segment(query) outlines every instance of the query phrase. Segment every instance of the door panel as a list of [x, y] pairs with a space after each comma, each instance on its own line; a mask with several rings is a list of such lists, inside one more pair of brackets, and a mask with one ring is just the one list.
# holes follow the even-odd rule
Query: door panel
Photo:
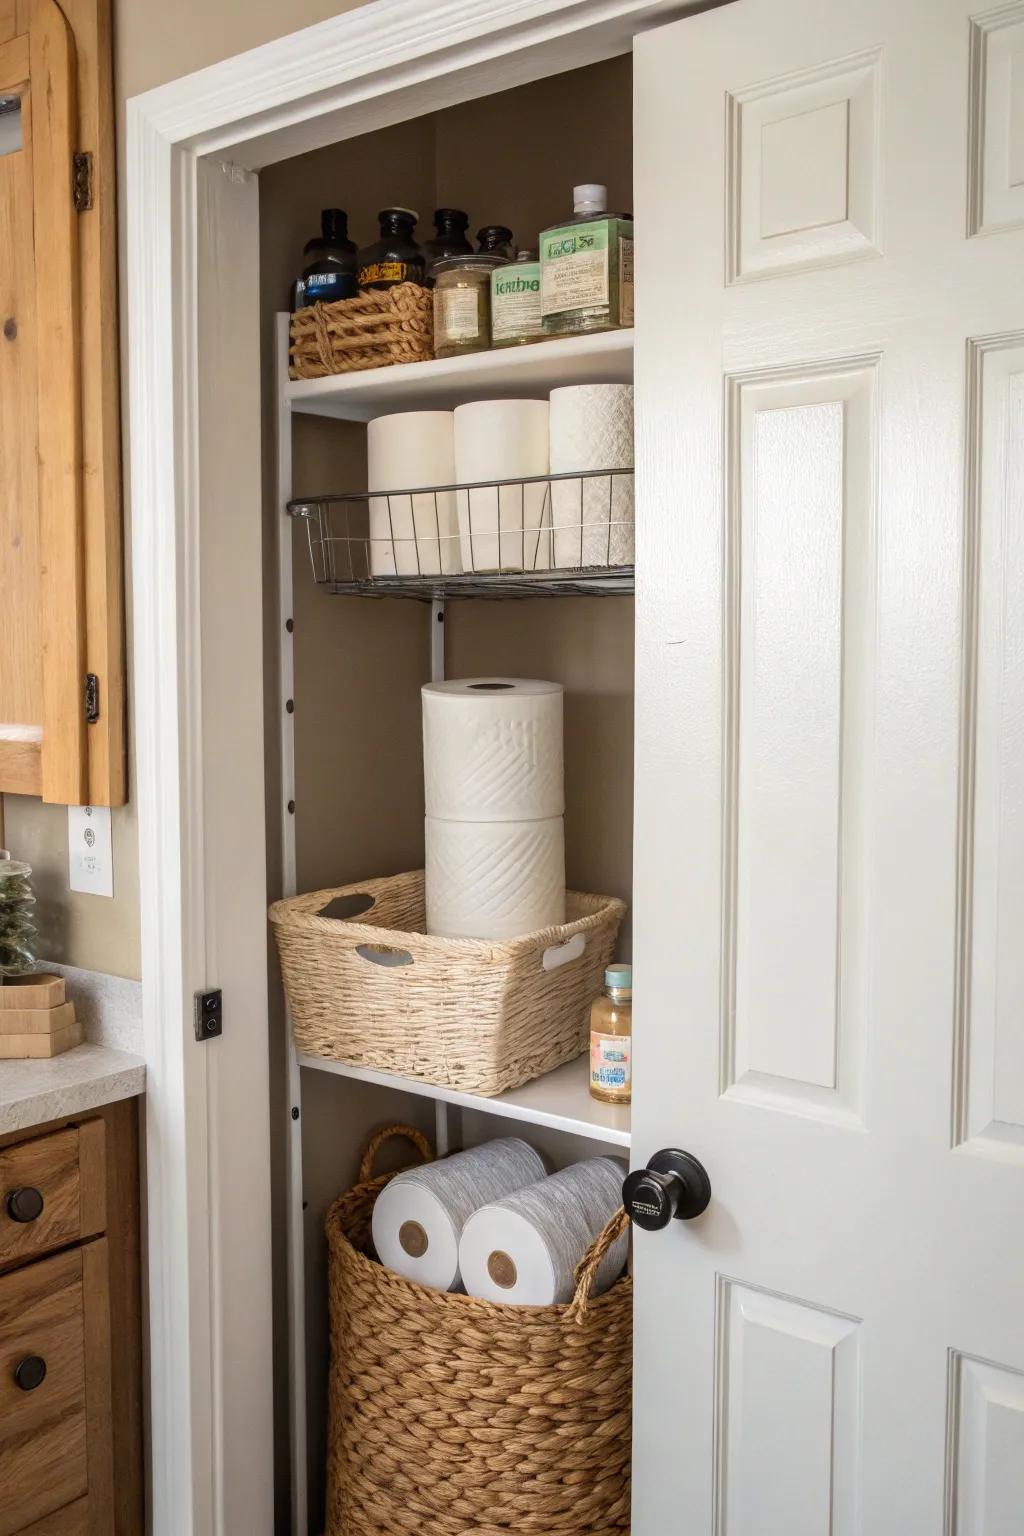
[[[1024, 1019], [1018, 933], [1024, 914], [1024, 283], [1024, 225], [1011, 209], [1023, 160], [1018, 4], [973, 16], [966, 0], [866, 0], [855, 8], [793, 0], [740, 0], [636, 39], [638, 541], [635, 1164], [665, 1146], [685, 1146], [707, 1166], [715, 1194], [704, 1217], [636, 1238], [637, 1355], [634, 1535], [910, 1536], [1004, 1531], [975, 1494], [963, 1505], [965, 1437], [994, 1512], [1016, 1492], [1024, 1317], [1018, 1301], [1024, 1207]], [[969, 1362], [993, 1362], [993, 1412], [980, 1410]]]
[[719, 1358], [717, 1368], [719, 1443], [715, 1480], [719, 1536], [758, 1536], [766, 1529], [787, 1531], [790, 1536], [847, 1536], [858, 1529], [860, 1352], [859, 1322], [790, 1299], [725, 1280], [719, 1294]]

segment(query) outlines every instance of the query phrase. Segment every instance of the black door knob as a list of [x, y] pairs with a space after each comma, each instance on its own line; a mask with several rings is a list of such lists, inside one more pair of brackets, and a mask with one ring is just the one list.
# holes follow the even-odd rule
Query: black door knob
[[645, 1169], [629, 1173], [623, 1184], [623, 1204], [632, 1222], [643, 1229], [653, 1231], [666, 1227], [673, 1218], [687, 1220], [697, 1217], [707, 1208], [711, 1198], [711, 1182], [703, 1165], [689, 1153], [674, 1149], [667, 1149], [653, 1155]]
[[32, 1355], [23, 1359], [15, 1368], [14, 1377], [16, 1385], [23, 1391], [32, 1391], [41, 1385], [47, 1374], [46, 1361], [41, 1357]]
[[12, 1220], [21, 1223], [28, 1223], [37, 1219], [42, 1213], [44, 1206], [44, 1200], [39, 1190], [30, 1186], [16, 1189], [9, 1193], [6, 1200], [7, 1211]]

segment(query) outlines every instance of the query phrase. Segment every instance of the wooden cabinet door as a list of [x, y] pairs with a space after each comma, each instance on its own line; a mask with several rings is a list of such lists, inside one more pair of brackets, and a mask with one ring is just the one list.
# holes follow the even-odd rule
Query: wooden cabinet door
[[[108, 0], [78, 0], [62, 9], [52, 0], [0, 0], [0, 548], [0, 792], [36, 794], [55, 803], [122, 803], [124, 795], [121, 568], [117, 456], [116, 327]], [[87, 155], [92, 184], [83, 197], [79, 168]], [[93, 708], [86, 710], [87, 681], [91, 676]]]

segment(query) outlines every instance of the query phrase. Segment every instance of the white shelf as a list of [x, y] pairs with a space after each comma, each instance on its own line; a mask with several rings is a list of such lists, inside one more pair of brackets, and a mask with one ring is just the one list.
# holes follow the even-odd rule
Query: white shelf
[[583, 1056], [519, 1088], [491, 1098], [353, 1066], [311, 1055], [300, 1054], [298, 1060], [301, 1067], [330, 1073], [423, 1096], [473, 1110], [565, 1131], [609, 1144], [626, 1147], [630, 1146], [630, 1108], [605, 1104], [592, 1098], [588, 1089], [588, 1056]]
[[309, 380], [290, 380], [285, 383], [285, 399], [292, 411], [357, 421], [409, 409], [448, 409], [467, 401], [501, 397], [511, 392], [520, 397], [546, 397], [552, 388], [583, 383], [631, 382], [633, 374], [633, 331], [629, 329], [560, 339], [458, 357], [382, 368]]

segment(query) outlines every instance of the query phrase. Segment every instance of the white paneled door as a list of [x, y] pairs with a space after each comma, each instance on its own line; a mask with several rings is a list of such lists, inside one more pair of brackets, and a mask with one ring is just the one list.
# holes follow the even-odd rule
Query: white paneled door
[[742, 0], [642, 35], [636, 42], [638, 533], [635, 1168], [661, 1148], [683, 1147], [706, 1166], [714, 1193], [705, 1215], [637, 1235], [637, 1424], [633, 1536], [1021, 1536], [1024, 1531], [1024, 2], [978, 10], [962, 0]]

